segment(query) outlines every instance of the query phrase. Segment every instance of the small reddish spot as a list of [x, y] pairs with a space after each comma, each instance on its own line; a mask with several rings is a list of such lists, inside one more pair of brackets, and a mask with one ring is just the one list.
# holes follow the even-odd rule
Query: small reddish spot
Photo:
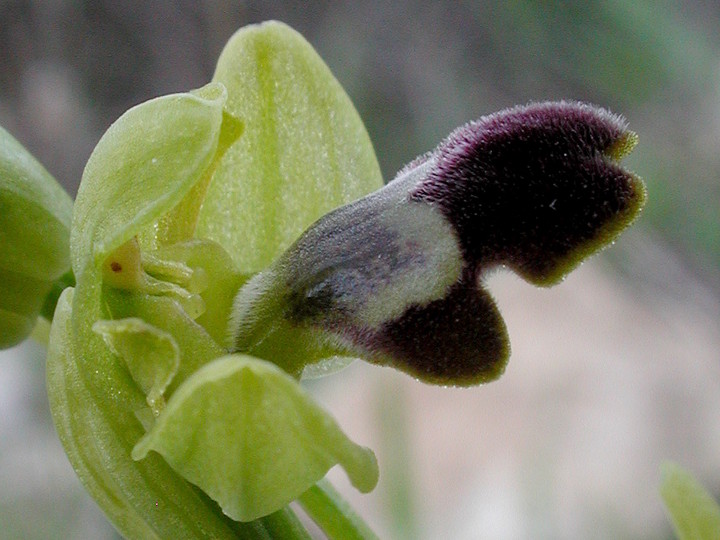
[[111, 270], [116, 273], [122, 271], [122, 266], [119, 262], [115, 261], [112, 261], [110, 265]]

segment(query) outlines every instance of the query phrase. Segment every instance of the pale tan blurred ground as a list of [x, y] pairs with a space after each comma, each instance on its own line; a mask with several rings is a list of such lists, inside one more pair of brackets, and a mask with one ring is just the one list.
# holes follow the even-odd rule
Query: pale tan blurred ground
[[[536, 289], [507, 273], [498, 273], [489, 282], [507, 322], [514, 350], [505, 375], [497, 382], [467, 390], [430, 387], [388, 370], [358, 364], [326, 381], [318, 395], [356, 439], [381, 450], [376, 404], [393, 405], [391, 394], [408, 416], [410, 453], [408, 459], [416, 491], [417, 510], [424, 538], [492, 539], [499, 538], [659, 538], [668, 529], [658, 493], [660, 463], [671, 458], [694, 470], [710, 487], [720, 485], [720, 306], [709, 297], [694, 297], [702, 288], [688, 287], [682, 296], [673, 298], [643, 290], [608, 273], [601, 259], [594, 259], [570, 275], [564, 283], [552, 289]], [[378, 498], [356, 497], [382, 528], [389, 526], [384, 518], [382, 474]], [[381, 468], [387, 457], [379, 453]]]

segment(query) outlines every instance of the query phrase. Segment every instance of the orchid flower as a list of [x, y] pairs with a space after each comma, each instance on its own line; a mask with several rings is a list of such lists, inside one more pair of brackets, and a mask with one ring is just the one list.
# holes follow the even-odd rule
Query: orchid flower
[[[22, 164], [53, 189], [37, 203], [49, 217], [34, 240], [67, 254], [38, 271], [45, 252], [23, 266], [8, 246], [0, 270], [36, 277], [44, 283], [14, 340], [23, 338], [55, 283], [66, 283], [51, 321], [47, 373], [51, 409], [58, 434], [80, 479], [121, 534], [130, 538], [304, 537], [303, 529], [288, 504], [296, 499], [331, 537], [373, 536], [322, 479], [338, 463], [358, 490], [368, 492], [378, 483], [378, 466], [372, 451], [353, 442], [301, 386], [302, 377], [328, 373], [355, 358], [400, 369], [425, 382], [466, 386], [493, 380], [503, 372], [511, 351], [502, 318], [482, 280], [490, 270], [504, 266], [536, 285], [553, 285], [587, 256], [611, 242], [637, 215], [646, 197], [642, 181], [617, 163], [637, 141], [622, 119], [603, 110], [575, 102], [542, 103], [506, 110], [460, 127], [432, 151], [410, 163], [384, 187], [370, 139], [348, 97], [309, 44], [288, 26], [274, 22], [240, 29], [223, 50], [212, 82], [198, 90], [157, 98], [130, 109], [105, 132], [87, 163], [71, 215], [50, 176], [31, 163]], [[61, 280], [71, 265], [75, 282]], [[9, 142], [13, 155], [23, 154]]]

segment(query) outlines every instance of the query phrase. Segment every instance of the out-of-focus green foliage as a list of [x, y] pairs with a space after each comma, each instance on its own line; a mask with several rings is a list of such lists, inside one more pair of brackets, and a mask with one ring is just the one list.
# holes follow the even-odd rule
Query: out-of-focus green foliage
[[[549, 2], [535, 0], [529, 1], [494, 2], [496, 18], [486, 26], [494, 44], [506, 58], [525, 58], [524, 67], [533, 60], [531, 70], [542, 79], [555, 75], [561, 77], [565, 83], [630, 107], [657, 97], [664, 89], [678, 84], [710, 67], [712, 62], [712, 50], [683, 18], [671, 2], [638, 1], [629, 3], [618, 0], [570, 3], [554, 0]], [[465, 2], [471, 11], [477, 3]], [[521, 73], [515, 72], [516, 77], [522, 77]]]
[[717, 502], [690, 473], [674, 463], [665, 463], [662, 468], [662, 475], [661, 494], [672, 521], [676, 533], [679, 540], [716, 540], [720, 534], [720, 507]]

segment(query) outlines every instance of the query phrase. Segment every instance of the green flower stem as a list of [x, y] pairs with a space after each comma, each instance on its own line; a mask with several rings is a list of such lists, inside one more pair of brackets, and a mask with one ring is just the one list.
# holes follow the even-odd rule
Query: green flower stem
[[378, 537], [362, 519], [341, 496], [328, 481], [322, 480], [301, 495], [298, 501], [309, 516], [325, 533], [330, 539], [355, 540], [378, 540]]
[[219, 518], [227, 521], [238, 540], [313, 540], [297, 516], [290, 507], [286, 507], [262, 518], [248, 522], [241, 522], [229, 520], [219, 507], [203, 492], [198, 487], [197, 492], [200, 497], [207, 500], [209, 505], [214, 506]]
[[280, 538], [290, 540], [312, 540], [311, 536], [291, 508], [286, 507], [259, 520], [264, 526], [271, 539]]
[[[274, 540], [278, 539], [289, 540], [312, 540], [312, 538], [304, 527], [295, 513], [288, 506], [282, 509], [262, 518], [248, 522], [227, 521], [232, 523], [233, 530], [238, 540]], [[218, 506], [217, 509], [218, 516], [226, 520], [227, 518]], [[202, 497], [208, 497], [203, 492]]]

